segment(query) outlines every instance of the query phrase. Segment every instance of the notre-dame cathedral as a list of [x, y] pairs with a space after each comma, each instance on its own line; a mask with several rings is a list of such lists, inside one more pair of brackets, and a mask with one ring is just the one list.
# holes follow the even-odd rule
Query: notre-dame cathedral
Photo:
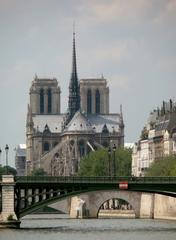
[[28, 105], [28, 109], [26, 127], [26, 171], [29, 176], [33, 169], [42, 168], [50, 175], [76, 175], [78, 171], [80, 159], [91, 151], [95, 151], [96, 149], [111, 146], [115, 144], [118, 147], [124, 145], [124, 125], [122, 111], [120, 107], [120, 113], [109, 113], [109, 89], [107, 85], [107, 80], [103, 77], [94, 79], [92, 78], [82, 79], [78, 80], [76, 60], [75, 35], [73, 33], [73, 44], [72, 69], [71, 78], [69, 84], [69, 90], [68, 109], [66, 113], [60, 113], [60, 99], [61, 91], [57, 79], [48, 79], [35, 77], [30, 88], [30, 104]]

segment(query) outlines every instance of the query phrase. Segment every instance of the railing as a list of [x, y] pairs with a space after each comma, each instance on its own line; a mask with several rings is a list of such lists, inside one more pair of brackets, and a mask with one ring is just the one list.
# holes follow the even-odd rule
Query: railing
[[105, 176], [99, 177], [91, 177], [65, 176], [16, 176], [15, 179], [16, 182], [30, 183], [48, 182], [55, 183], [118, 183], [124, 181], [128, 182], [129, 183], [139, 183], [137, 184], [146, 183], [176, 183], [176, 177], [135, 177], [127, 176], [113, 177], [109, 176], [103, 177]]

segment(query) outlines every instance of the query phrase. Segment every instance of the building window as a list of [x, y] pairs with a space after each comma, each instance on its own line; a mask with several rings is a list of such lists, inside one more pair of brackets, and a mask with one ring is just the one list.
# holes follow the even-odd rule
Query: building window
[[52, 96], [51, 89], [48, 89], [47, 93], [48, 95], [48, 113], [51, 113], [52, 111]]
[[44, 152], [49, 151], [49, 147], [50, 147], [48, 142], [45, 142], [43, 146], [43, 148]]
[[100, 93], [98, 89], [96, 91], [95, 98], [96, 102], [95, 100], [95, 113], [98, 113], [96, 114], [100, 113]]
[[40, 113], [44, 113], [44, 90], [42, 89], [40, 89]]
[[87, 113], [92, 113], [92, 94], [90, 89], [88, 89], [87, 94]]

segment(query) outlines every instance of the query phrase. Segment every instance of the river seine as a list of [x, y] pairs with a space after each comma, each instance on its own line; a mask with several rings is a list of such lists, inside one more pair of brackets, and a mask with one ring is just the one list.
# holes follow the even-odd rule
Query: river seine
[[65, 240], [132, 240], [149, 240], [176, 240], [176, 221], [158, 220], [151, 220], [129, 219], [71, 219], [58, 215], [41, 215], [29, 215], [22, 219], [21, 228], [19, 229], [0, 229], [0, 240]]

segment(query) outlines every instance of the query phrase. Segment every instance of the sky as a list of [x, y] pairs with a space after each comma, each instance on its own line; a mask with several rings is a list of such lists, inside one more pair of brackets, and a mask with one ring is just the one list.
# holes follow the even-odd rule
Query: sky
[[25, 129], [27, 110], [27, 105], [29, 101], [29, 89], [35, 74], [39, 77], [57, 78], [62, 91], [61, 98], [62, 112], [66, 112], [68, 99], [68, 86], [71, 73], [73, 21], [75, 22], [76, 36], [77, 65], [79, 78], [99, 77], [103, 76], [107, 79], [110, 90], [110, 112], [115, 113], [119, 112], [122, 103], [125, 126], [125, 142], [133, 142], [137, 141], [151, 111], [161, 105], [163, 100], [175, 99], [176, 87], [176, 0], [59, 0], [0, 0], [0, 127], [0, 148], [2, 149], [1, 162], [5, 164], [5, 145], [9, 144], [9, 164], [14, 166], [15, 147], [20, 143], [25, 143]]

